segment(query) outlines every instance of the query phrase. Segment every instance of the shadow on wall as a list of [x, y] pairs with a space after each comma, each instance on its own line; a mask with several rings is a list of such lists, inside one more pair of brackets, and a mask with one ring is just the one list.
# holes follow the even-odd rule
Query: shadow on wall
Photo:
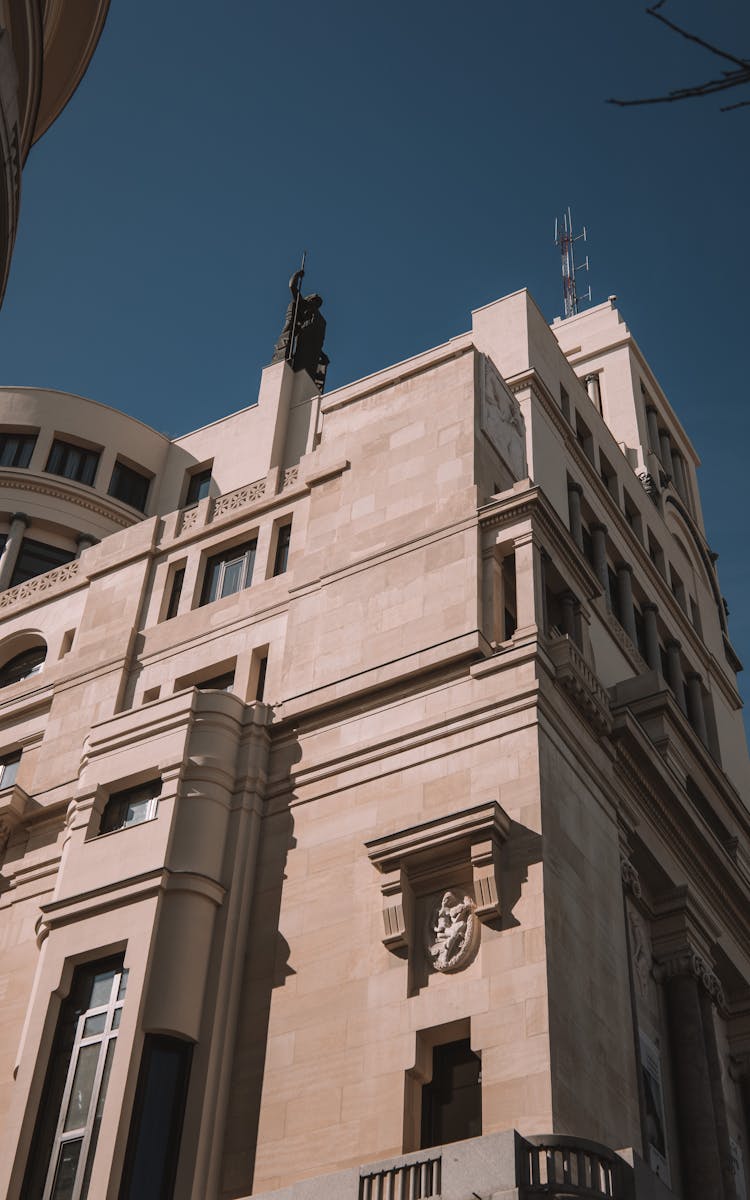
[[278, 929], [287, 857], [296, 846], [293, 815], [288, 807], [264, 818], [259, 843], [251, 922], [247, 942], [242, 994], [243, 998], [240, 1022], [237, 1033], [231, 1089], [231, 1106], [227, 1122], [221, 1195], [226, 1199], [248, 1195], [252, 1189], [259, 1122], [271, 1000], [274, 989], [284, 986], [287, 979], [295, 973], [289, 964], [290, 946]]

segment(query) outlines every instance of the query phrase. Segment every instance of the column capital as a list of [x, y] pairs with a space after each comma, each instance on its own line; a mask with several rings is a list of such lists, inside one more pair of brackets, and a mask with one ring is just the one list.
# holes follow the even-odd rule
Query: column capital
[[659, 612], [659, 608], [658, 604], [652, 601], [645, 601], [641, 606], [641, 610], [644, 614], [648, 611], [655, 613], [655, 614]]
[[680, 651], [681, 647], [681, 642], [675, 638], [671, 637], [666, 639], [665, 644], [665, 648], [668, 650]]
[[702, 675], [697, 671], [693, 670], [689, 670], [685, 672], [685, 676], [686, 682], [696, 681], [700, 683], [702, 682]]
[[20, 522], [27, 526], [31, 524], [31, 518], [26, 514], [22, 512], [16, 512], [11, 515], [11, 523], [16, 522]]
[[633, 567], [631, 563], [623, 561], [618, 561], [616, 564], [616, 570], [618, 573], [623, 572], [633, 573]]
[[583, 488], [581, 484], [576, 481], [568, 480], [567, 487], [568, 492], [577, 492], [580, 496], [583, 492]]
[[606, 535], [608, 530], [606, 524], [597, 521], [590, 524], [590, 530], [592, 533], [596, 532], [600, 532]]
[[633, 865], [629, 858], [623, 857], [621, 860], [621, 876], [625, 889], [631, 891], [633, 895], [636, 899], [640, 899], [642, 895], [642, 889], [639, 874], [637, 870]]
[[654, 976], [658, 982], [665, 982], [678, 977], [693, 977], [719, 1007], [724, 1007], [725, 999], [721, 982], [709, 963], [688, 945], [667, 955], [655, 959]]
[[648, 413], [653, 413], [658, 415], [658, 410], [655, 405], [648, 403], [645, 407], [645, 411]]
[[587, 383], [591, 380], [598, 380], [600, 372], [598, 371], [592, 371], [587, 373], [584, 377], [584, 381]]

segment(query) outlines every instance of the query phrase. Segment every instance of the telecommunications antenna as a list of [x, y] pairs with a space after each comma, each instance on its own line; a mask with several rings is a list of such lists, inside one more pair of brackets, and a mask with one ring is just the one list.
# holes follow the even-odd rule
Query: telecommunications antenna
[[571, 210], [569, 205], [560, 222], [555, 219], [555, 244], [561, 249], [564, 307], [564, 319], [577, 314], [580, 310], [580, 304], [585, 301], [591, 302], [591, 287], [579, 296], [576, 279], [576, 271], [589, 270], [589, 261], [587, 255], [584, 262], [577, 266], [574, 259], [574, 243], [578, 240], [586, 241], [586, 231], [585, 226], [580, 234], [574, 236]]

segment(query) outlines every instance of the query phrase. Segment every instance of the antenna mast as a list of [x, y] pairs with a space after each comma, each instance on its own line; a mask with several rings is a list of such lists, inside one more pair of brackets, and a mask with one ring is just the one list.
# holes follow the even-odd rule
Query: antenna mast
[[561, 221], [555, 220], [555, 243], [561, 250], [564, 305], [564, 319], [577, 314], [583, 301], [591, 302], [591, 287], [579, 297], [575, 275], [577, 270], [589, 270], [588, 255], [582, 264], [576, 265], [574, 258], [574, 243], [578, 240], [586, 241], [586, 227], [579, 235], [574, 235], [571, 211], [569, 205]]

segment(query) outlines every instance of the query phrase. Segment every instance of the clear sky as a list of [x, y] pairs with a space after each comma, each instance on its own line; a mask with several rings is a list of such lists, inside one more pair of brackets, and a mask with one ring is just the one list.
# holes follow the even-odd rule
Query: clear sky
[[[701, 486], [710, 543], [720, 554], [720, 579], [730, 603], [732, 640], [750, 669], [750, 575], [747, 552], [748, 503], [740, 485], [748, 472], [747, 306], [750, 109], [721, 114], [718, 107], [740, 95], [624, 110], [604, 104], [606, 97], [647, 95], [711, 78], [727, 65], [660, 27], [637, 0], [462, 0], [353, 0], [114, 0], [89, 72], [66, 111], [32, 152], [24, 174], [20, 232], [0, 324], [0, 382], [66, 389], [123, 409], [174, 436], [252, 402], [285, 312], [287, 279], [305, 246], [309, 253], [306, 287], [324, 295], [331, 388], [401, 359], [469, 328], [471, 309], [526, 285], [551, 321], [561, 310], [559, 259], [553, 243], [553, 219], [568, 203], [587, 230], [594, 303], [613, 294], [702, 458]], [[720, 45], [750, 56], [750, 9], [745, 0], [670, 0], [663, 11]]]

